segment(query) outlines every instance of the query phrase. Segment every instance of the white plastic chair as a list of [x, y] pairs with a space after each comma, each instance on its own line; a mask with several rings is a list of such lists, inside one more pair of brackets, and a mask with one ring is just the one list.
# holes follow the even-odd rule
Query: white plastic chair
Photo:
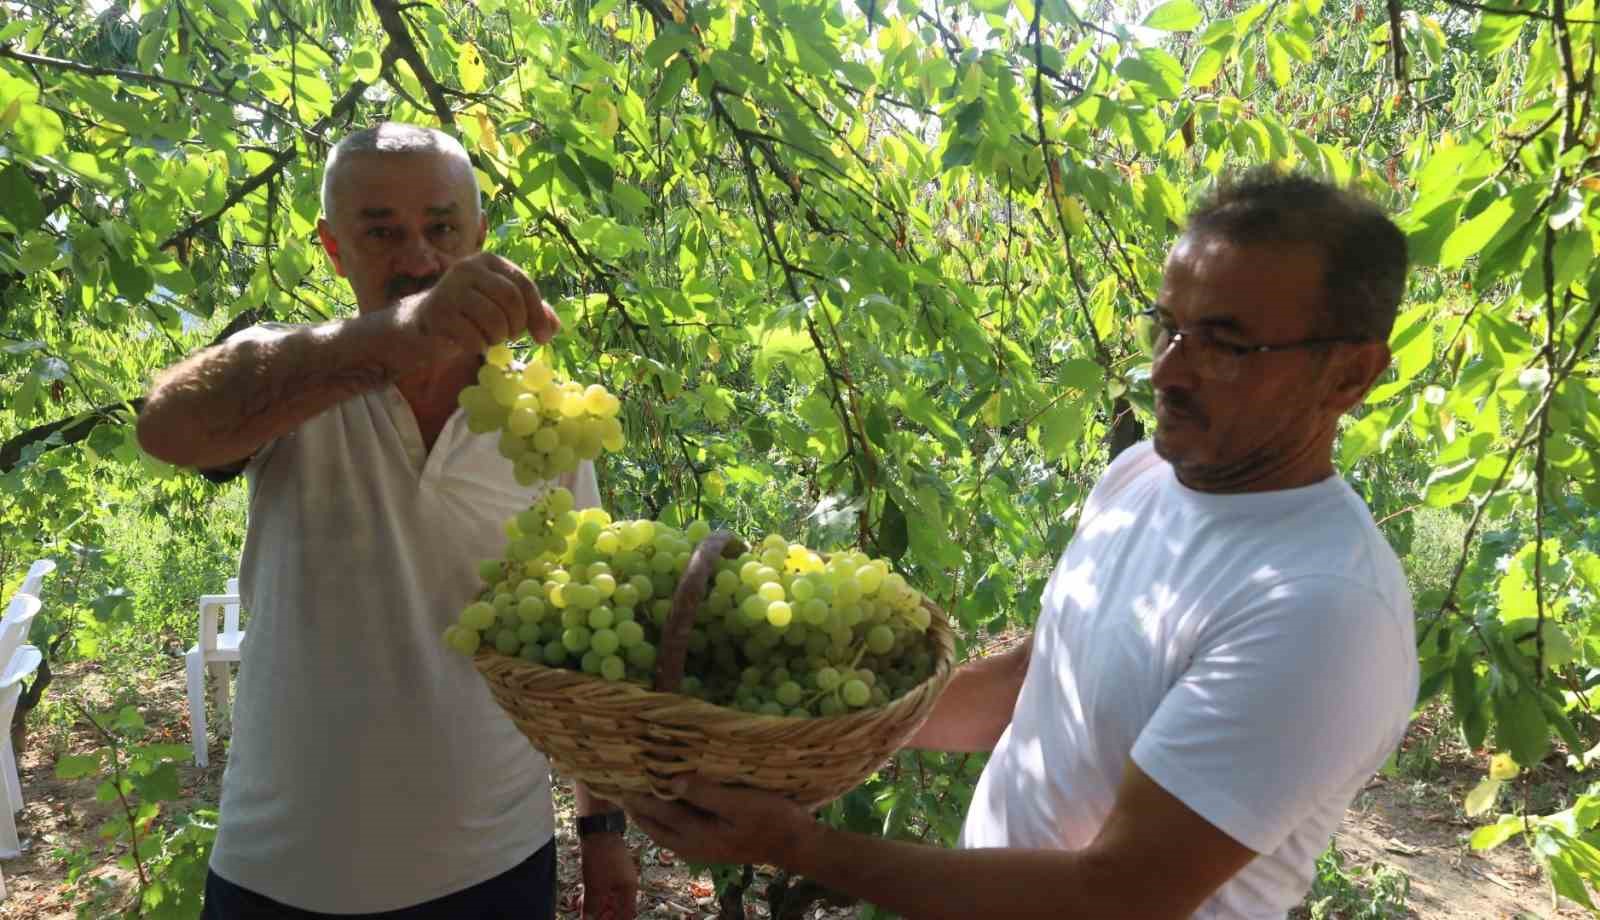
[[31, 627], [31, 622], [42, 606], [38, 597], [32, 594], [19, 592], [13, 596], [0, 621], [0, 664], [0, 669], [10, 672], [9, 664], [26, 641]]
[[42, 660], [42, 653], [35, 646], [27, 645], [17, 650], [0, 680], [0, 733], [4, 734], [0, 746], [0, 797], [0, 851], [0, 858], [12, 858], [21, 854], [21, 847], [15, 824], [15, 815], [23, 805], [19, 777], [10, 738], [11, 721], [22, 690], [22, 681], [34, 673]]
[[52, 559], [44, 558], [33, 562], [18, 591], [19, 593], [32, 595], [37, 597], [41, 595], [40, 590], [44, 577], [55, 570], [56, 564]]
[[[199, 640], [186, 654], [187, 694], [196, 765], [208, 766], [204, 683], [205, 673], [209, 667], [213, 677], [215, 702], [219, 717], [227, 726], [229, 718], [229, 690], [230, 664], [240, 662], [240, 651], [245, 635], [239, 624], [240, 603], [238, 593], [238, 578], [227, 581], [227, 593], [203, 595], [199, 598]], [[222, 629], [218, 630], [217, 614], [220, 610], [223, 616]]]

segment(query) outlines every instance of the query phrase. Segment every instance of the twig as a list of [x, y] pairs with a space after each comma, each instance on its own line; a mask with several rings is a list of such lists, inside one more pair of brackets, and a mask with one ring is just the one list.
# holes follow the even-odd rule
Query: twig
[[399, 56], [408, 63], [427, 93], [435, 114], [443, 127], [449, 128], [454, 126], [454, 113], [441, 85], [431, 73], [421, 55], [402, 15], [403, 6], [392, 0], [372, 0], [372, 5], [391, 43], [397, 47]]
[[112, 754], [113, 785], [129, 826], [131, 854], [134, 860], [141, 893], [150, 885], [140, 853], [137, 815], [123, 791], [122, 782], [121, 748], [115, 736], [101, 725], [80, 701], [74, 701], [74, 705], [82, 716], [92, 725], [110, 747]]
[[1410, 94], [1406, 77], [1406, 50], [1403, 39], [1402, 13], [1399, 0], [1386, 0], [1388, 15], [1390, 22], [1390, 41], [1397, 94], [1403, 98]]

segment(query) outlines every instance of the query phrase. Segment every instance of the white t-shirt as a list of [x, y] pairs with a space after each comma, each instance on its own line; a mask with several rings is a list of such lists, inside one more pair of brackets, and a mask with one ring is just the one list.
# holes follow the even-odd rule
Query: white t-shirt
[[1153, 780], [1233, 839], [1259, 854], [1193, 915], [1198, 918], [1282, 918], [1309, 890], [1316, 861], [1355, 795], [1400, 741], [1414, 704], [1418, 680], [1411, 601], [1401, 567], [1359, 497], [1337, 476], [1300, 489], [1217, 496], [1187, 489], [1147, 443], [1129, 449], [1113, 463], [1089, 498], [1077, 533], [1046, 584], [1029, 667], [1012, 717], [977, 785], [960, 846], [1082, 849], [1096, 837], [1113, 803], [1128, 756]]
[[[519, 487], [493, 436], [471, 434], [459, 409], [451, 416], [430, 451], [425, 448], [409, 405], [393, 386], [346, 400], [262, 449], [245, 468], [250, 487], [249, 527], [241, 564], [241, 595], [250, 616], [239, 675], [232, 746], [223, 780], [219, 831], [210, 865], [223, 879], [296, 908], [327, 913], [379, 912], [414, 905], [470, 887], [515, 867], [552, 838], [554, 825], [547, 763], [498, 706], [469, 660], [444, 646], [441, 634], [480, 587], [477, 564], [505, 553], [504, 522], [546, 486]], [[592, 466], [563, 481], [583, 507], [599, 504]], [[276, 330], [256, 328], [244, 334], [269, 336]]]

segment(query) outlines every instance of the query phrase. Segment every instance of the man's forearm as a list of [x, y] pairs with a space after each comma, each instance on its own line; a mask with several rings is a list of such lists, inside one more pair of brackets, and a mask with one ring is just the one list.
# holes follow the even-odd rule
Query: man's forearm
[[390, 327], [388, 316], [373, 313], [350, 319], [295, 329], [280, 336], [226, 343], [204, 350], [163, 373], [156, 382], [139, 417], [137, 431], [141, 446], [151, 455], [181, 466], [215, 469], [248, 457], [263, 445], [345, 399], [380, 386], [426, 364], [424, 355]]
[[1128, 885], [1097, 870], [1081, 851], [992, 849], [952, 850], [882, 839], [821, 827], [798, 843], [782, 867], [847, 895], [857, 897], [914, 920], [945, 918], [1003, 917], [1009, 920], [1092, 918], [1145, 918], [1158, 916], [1136, 903], [1138, 895]]
[[991, 751], [1010, 722], [1027, 669], [1033, 641], [1031, 636], [1007, 652], [970, 662], [960, 668], [940, 697], [928, 719], [906, 747], [930, 750], [960, 752]]
[[576, 813], [579, 817], [620, 810], [620, 805], [599, 797], [589, 790], [581, 780], [574, 780], [573, 786]]

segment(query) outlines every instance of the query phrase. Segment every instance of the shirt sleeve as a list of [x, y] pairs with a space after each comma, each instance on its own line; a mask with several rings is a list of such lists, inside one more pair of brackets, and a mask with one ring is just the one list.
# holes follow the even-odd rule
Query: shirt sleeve
[[597, 476], [593, 461], [581, 461], [576, 471], [561, 477], [560, 484], [574, 495], [574, 507], [579, 510], [592, 507], [598, 508], [603, 506], [598, 490]]
[[1416, 698], [1414, 652], [1399, 615], [1378, 593], [1355, 582], [1336, 578], [1309, 578], [1278, 585], [1220, 622], [1203, 638], [1191, 664], [1165, 696], [1132, 748], [1132, 760], [1153, 780], [1223, 832], [1257, 853], [1274, 852], [1298, 826], [1320, 809], [1348, 807], [1339, 797], [1351, 794], [1377, 769], [1400, 739]]

